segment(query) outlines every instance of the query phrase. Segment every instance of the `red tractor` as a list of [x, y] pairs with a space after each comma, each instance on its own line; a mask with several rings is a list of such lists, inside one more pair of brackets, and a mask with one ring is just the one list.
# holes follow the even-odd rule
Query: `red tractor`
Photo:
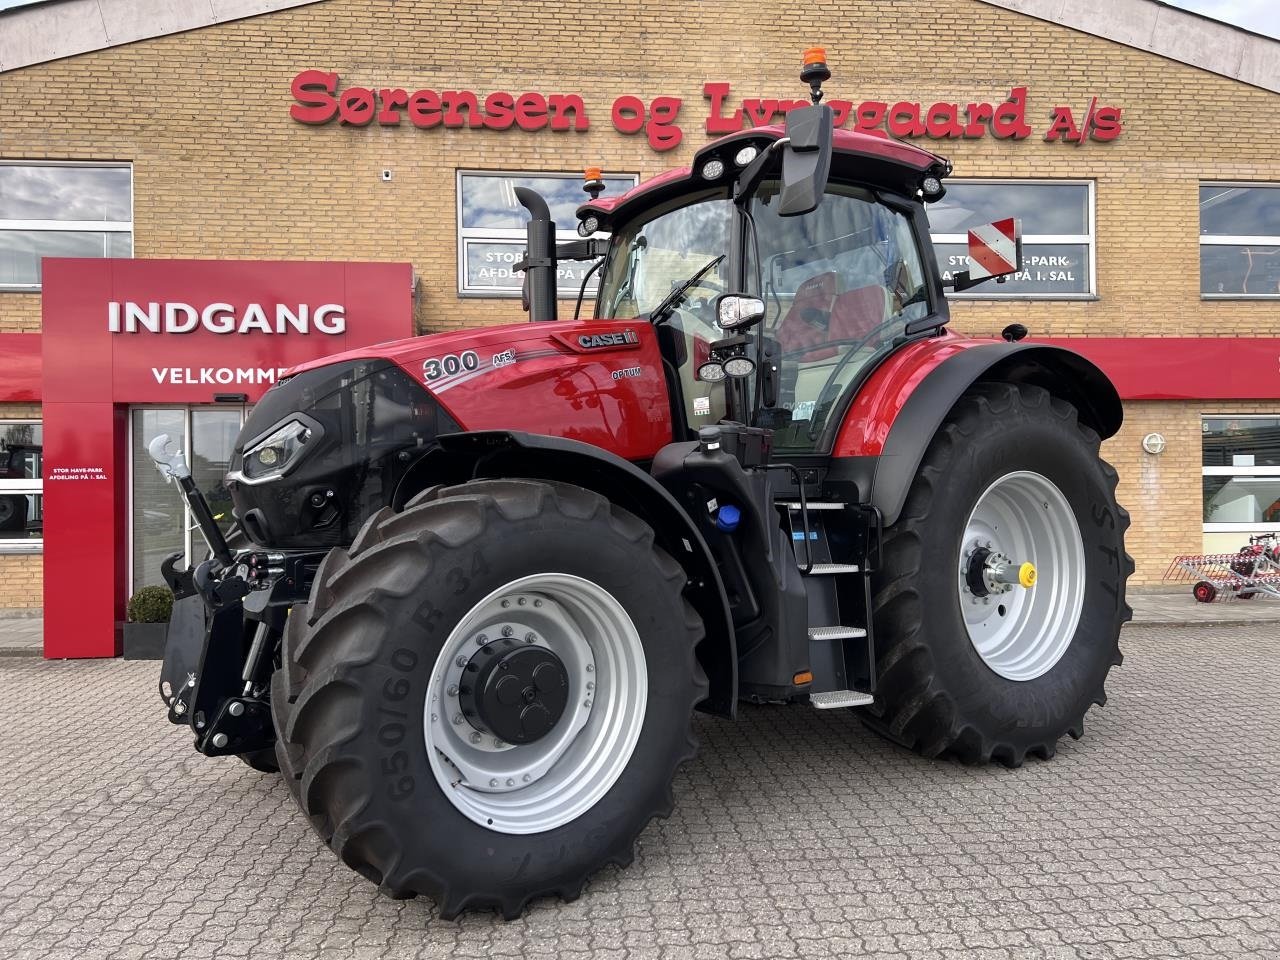
[[[213, 552], [193, 569], [164, 571], [180, 602], [206, 611], [170, 633], [161, 685], [171, 721], [192, 727], [197, 751], [275, 767], [320, 836], [343, 861], [393, 896], [430, 895], [447, 917], [470, 907], [495, 907], [511, 918], [534, 896], [574, 897], [602, 865], [630, 863], [637, 834], [673, 809], [672, 777], [696, 750], [694, 710], [733, 719], [740, 701], [856, 710], [870, 728], [921, 755], [1017, 767], [1028, 754], [1048, 760], [1064, 733], [1079, 738], [1089, 706], [1101, 702], [1127, 608], [1126, 512], [1115, 503], [1116, 473], [1098, 453], [1123, 416], [1116, 391], [1097, 367], [1069, 351], [1024, 341], [1012, 327], [1004, 340], [971, 339], [948, 331], [948, 305], [931, 246], [925, 204], [942, 197], [949, 163], [909, 144], [835, 129], [820, 89], [828, 70], [817, 52], [804, 65], [813, 105], [790, 110], [784, 127], [749, 128], [704, 146], [689, 169], [673, 170], [616, 197], [593, 196], [579, 211], [581, 241], [557, 245], [546, 203], [529, 189], [517, 191], [531, 215], [525, 271], [530, 322], [426, 336], [348, 352], [297, 368], [264, 395], [243, 426], [227, 479], [239, 533], [224, 541], [181, 459], [152, 444], [157, 463], [180, 483]], [[557, 261], [601, 259], [594, 319], [557, 320]]]

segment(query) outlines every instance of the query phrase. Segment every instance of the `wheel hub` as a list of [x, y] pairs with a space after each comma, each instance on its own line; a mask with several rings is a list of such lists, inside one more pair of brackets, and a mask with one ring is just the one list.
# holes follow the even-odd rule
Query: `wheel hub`
[[482, 733], [490, 733], [508, 743], [521, 745], [533, 743], [547, 734], [563, 715], [569, 696], [569, 676], [564, 664], [551, 649], [516, 642], [513, 638], [504, 638], [483, 647], [474, 654], [465, 669], [463, 681], [459, 689], [459, 703], [464, 717]]

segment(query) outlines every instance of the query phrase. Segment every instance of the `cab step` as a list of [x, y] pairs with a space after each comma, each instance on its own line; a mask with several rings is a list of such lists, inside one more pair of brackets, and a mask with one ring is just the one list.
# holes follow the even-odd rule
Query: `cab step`
[[828, 691], [810, 694], [810, 702], [813, 707], [821, 710], [871, 705], [874, 701], [874, 694], [848, 689]]
[[813, 576], [851, 574], [860, 572], [860, 567], [856, 564], [830, 563], [813, 563], [806, 575]]
[[808, 638], [813, 641], [825, 641], [863, 638], [867, 636], [866, 630], [860, 627], [842, 626], [830, 626], [812, 627], [808, 628]]
[[[805, 505], [809, 511], [826, 511], [843, 510], [846, 508], [846, 504], [842, 502], [832, 501], [808, 501]], [[798, 501], [777, 501], [777, 505], [785, 508], [791, 511], [798, 511], [802, 509], [802, 504]]]

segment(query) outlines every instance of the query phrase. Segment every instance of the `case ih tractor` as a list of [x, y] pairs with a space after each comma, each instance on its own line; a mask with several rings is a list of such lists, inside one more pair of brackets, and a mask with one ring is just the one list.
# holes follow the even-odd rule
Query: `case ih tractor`
[[[546, 203], [529, 189], [517, 191], [529, 213], [525, 298], [532, 322], [417, 337], [301, 365], [266, 393], [244, 424], [227, 479], [239, 532], [226, 542], [180, 458], [153, 442], [156, 463], [178, 481], [212, 548], [209, 560], [183, 571], [171, 557], [165, 575], [183, 604], [204, 607], [199, 630], [171, 629], [160, 686], [172, 721], [192, 727], [196, 750], [278, 770], [315, 830], [342, 860], [392, 896], [430, 895], [447, 918], [469, 907], [496, 907], [509, 918], [543, 894], [572, 898], [602, 865], [630, 863], [637, 834], [673, 808], [673, 775], [695, 753], [694, 710], [733, 718], [741, 701], [856, 711], [871, 729], [924, 756], [1019, 766], [1028, 754], [1047, 759], [1064, 733], [1078, 738], [1118, 653], [1130, 562], [1122, 543], [1129, 516], [1115, 503], [1116, 472], [1099, 458], [1099, 443], [1121, 425], [1121, 402], [1103, 373], [1077, 354], [1019, 339], [971, 339], [949, 332], [944, 285], [931, 250], [925, 204], [942, 196], [949, 163], [904, 142], [835, 130], [819, 85], [830, 76], [819, 50], [808, 53], [802, 76], [813, 96], [780, 126], [743, 130], [701, 148], [690, 169], [673, 170], [612, 198], [592, 176], [576, 242], [557, 245]], [[601, 258], [594, 319], [557, 321], [557, 261]]]

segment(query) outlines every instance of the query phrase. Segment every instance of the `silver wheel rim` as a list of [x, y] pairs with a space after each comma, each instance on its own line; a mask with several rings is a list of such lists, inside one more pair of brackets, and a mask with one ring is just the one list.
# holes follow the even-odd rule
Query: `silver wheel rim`
[[[1078, 523], [1069, 503], [1056, 485], [1040, 474], [1021, 470], [1000, 477], [980, 496], [966, 524], [960, 552], [958, 582], [960, 603], [969, 639], [987, 666], [1000, 676], [1013, 681], [1029, 681], [1041, 676], [1054, 667], [1069, 648], [1082, 612], [1085, 589], [1085, 554]], [[967, 576], [975, 552], [984, 549], [1009, 559], [1014, 565], [1029, 561], [1037, 568], [1034, 586], [1001, 585], [983, 597], [973, 591]]]
[[[568, 574], [544, 573], [515, 580], [492, 592], [472, 608], [450, 633], [433, 668], [423, 715], [428, 761], [441, 789], [454, 806], [472, 821], [501, 833], [526, 834], [548, 831], [575, 820], [598, 802], [626, 768], [643, 727], [647, 697], [647, 671], [641, 638], [626, 610], [612, 594], [594, 582]], [[505, 636], [545, 647], [559, 656], [568, 676], [569, 694], [564, 712], [546, 736], [524, 746], [503, 743], [461, 715], [457, 692], [466, 664], [478, 649]]]

